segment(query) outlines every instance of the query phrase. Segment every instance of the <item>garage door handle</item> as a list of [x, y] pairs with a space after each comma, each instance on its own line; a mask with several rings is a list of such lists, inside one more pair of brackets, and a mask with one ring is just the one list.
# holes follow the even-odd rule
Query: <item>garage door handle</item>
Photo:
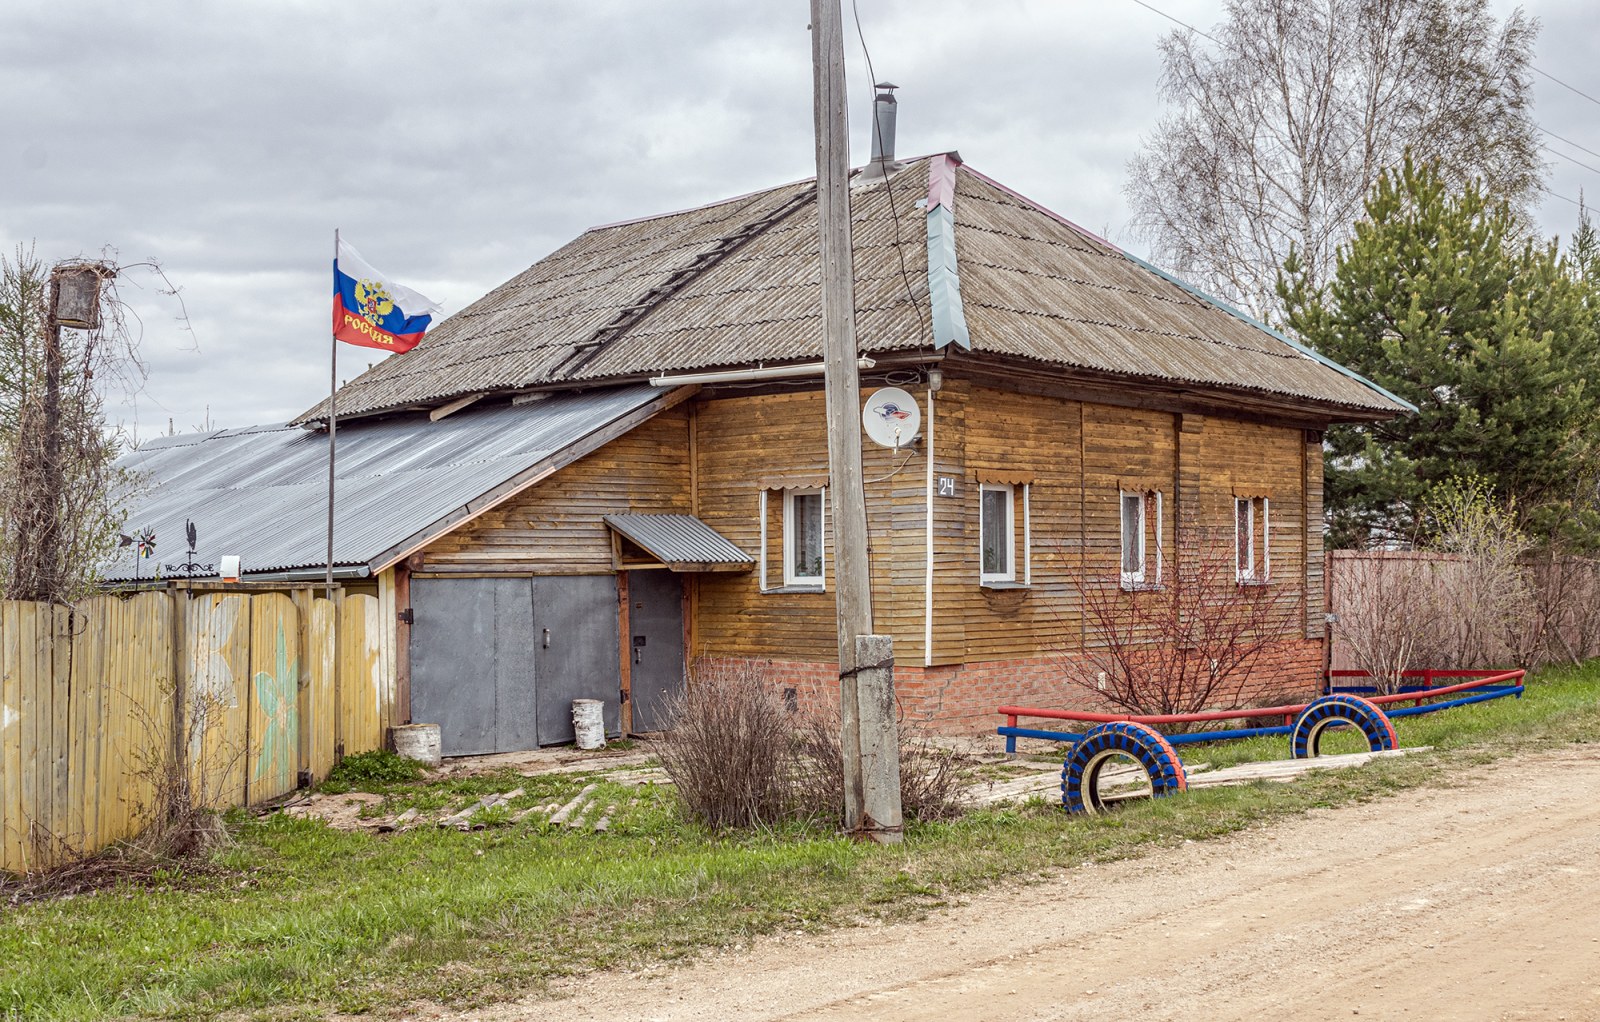
[[550, 646], [550, 628], [544, 628], [542, 632], [542, 642], [543, 648], [548, 649]]

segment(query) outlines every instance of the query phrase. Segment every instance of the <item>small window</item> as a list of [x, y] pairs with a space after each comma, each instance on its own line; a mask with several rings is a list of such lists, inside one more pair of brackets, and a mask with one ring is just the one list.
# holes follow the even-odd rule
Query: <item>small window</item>
[[1130, 588], [1159, 585], [1161, 580], [1161, 529], [1162, 495], [1159, 491], [1123, 492], [1121, 496], [1121, 556], [1120, 579], [1124, 588]]
[[784, 585], [811, 585], [820, 586], [824, 584], [824, 545], [825, 525], [824, 494], [822, 490], [786, 490], [784, 501]]
[[1240, 583], [1264, 583], [1270, 579], [1270, 512], [1268, 499], [1263, 497], [1235, 499], [1236, 577]]
[[980, 531], [981, 553], [980, 579], [982, 583], [1015, 581], [1014, 535], [1015, 487], [1007, 485], [986, 485], [980, 489]]

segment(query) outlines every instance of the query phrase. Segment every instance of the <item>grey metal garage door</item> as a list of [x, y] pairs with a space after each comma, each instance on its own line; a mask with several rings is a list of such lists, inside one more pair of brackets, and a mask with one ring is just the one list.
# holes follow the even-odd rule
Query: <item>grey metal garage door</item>
[[441, 724], [442, 753], [449, 756], [523, 750], [573, 740], [570, 704], [576, 697], [605, 699], [607, 730], [614, 734], [619, 728], [619, 640], [615, 579], [610, 576], [562, 576], [530, 578], [416, 578], [412, 580], [411, 679], [412, 720]]

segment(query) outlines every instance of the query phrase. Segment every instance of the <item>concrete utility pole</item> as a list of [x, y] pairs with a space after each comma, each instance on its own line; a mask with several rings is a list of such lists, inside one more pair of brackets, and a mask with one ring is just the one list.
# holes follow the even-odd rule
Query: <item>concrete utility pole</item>
[[811, 0], [821, 293], [840, 673], [845, 800], [844, 827], [850, 833], [864, 832], [881, 843], [899, 842], [902, 828], [892, 666], [892, 646], [887, 636], [873, 636], [867, 525], [861, 454], [861, 409], [854, 323], [853, 266], [850, 218], [848, 130], [841, 11], [838, 0]]

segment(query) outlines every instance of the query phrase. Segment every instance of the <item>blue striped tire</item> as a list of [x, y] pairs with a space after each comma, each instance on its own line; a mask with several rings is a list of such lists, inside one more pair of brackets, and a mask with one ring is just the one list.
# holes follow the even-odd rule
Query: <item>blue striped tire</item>
[[1068, 812], [1099, 813], [1105, 808], [1097, 790], [1100, 776], [1106, 766], [1122, 756], [1133, 758], [1147, 772], [1153, 795], [1159, 797], [1186, 789], [1186, 774], [1182, 763], [1170, 743], [1156, 729], [1134, 722], [1112, 722], [1095, 725], [1070, 750], [1062, 766], [1062, 805]]
[[1321, 736], [1328, 727], [1343, 724], [1355, 726], [1363, 732], [1372, 752], [1394, 749], [1397, 743], [1391, 721], [1380, 707], [1366, 699], [1350, 694], [1335, 694], [1322, 697], [1309, 704], [1296, 721], [1290, 736], [1293, 757], [1299, 759], [1318, 756]]

